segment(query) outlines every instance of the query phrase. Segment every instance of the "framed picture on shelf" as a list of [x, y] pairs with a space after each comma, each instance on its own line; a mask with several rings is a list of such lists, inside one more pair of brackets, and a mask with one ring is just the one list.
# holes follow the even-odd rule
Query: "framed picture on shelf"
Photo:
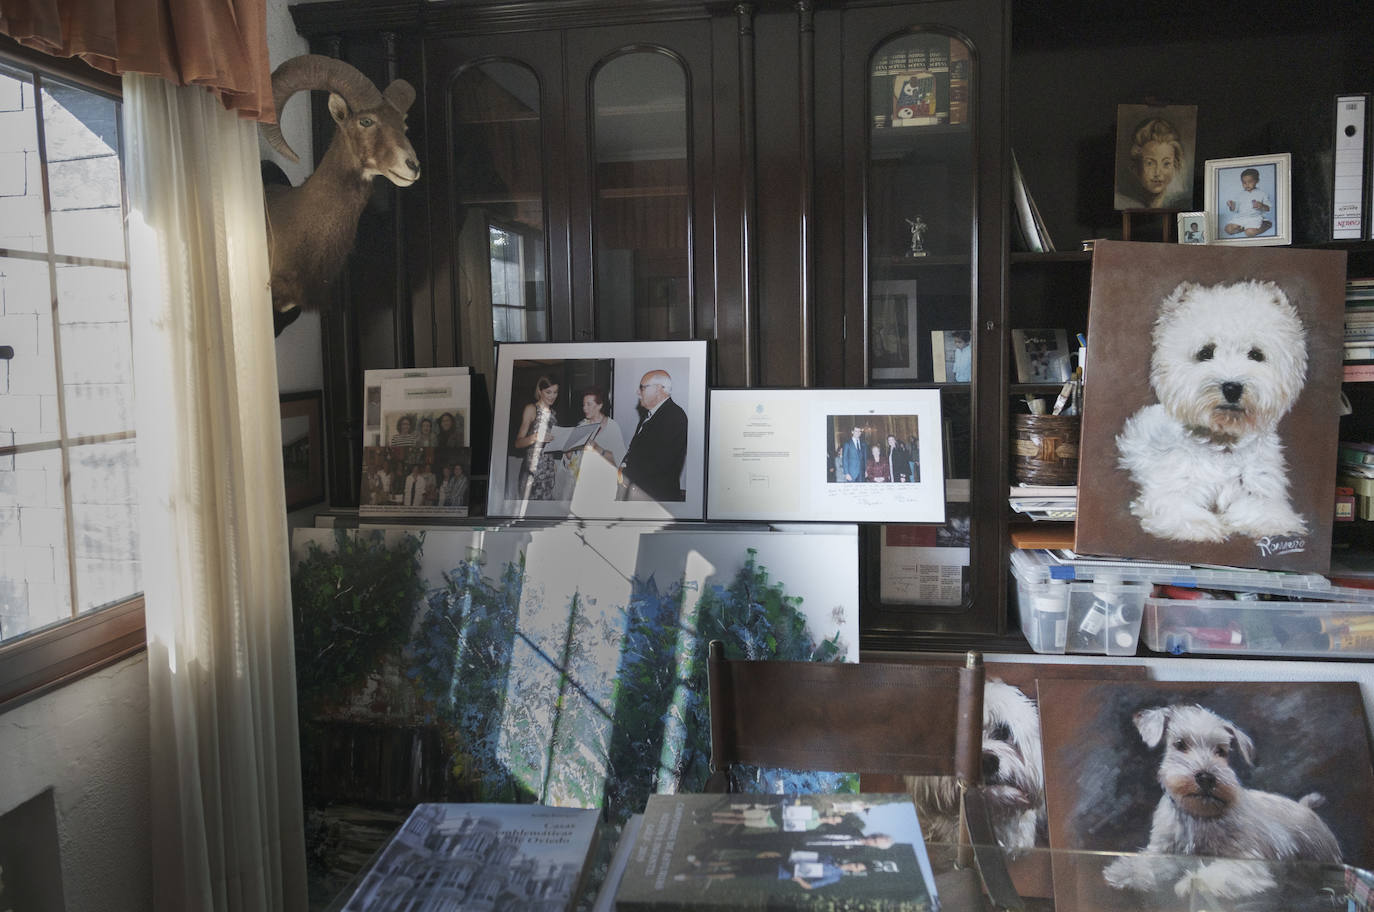
[[1119, 210], [1191, 209], [1193, 205], [1194, 162], [1197, 116], [1197, 105], [1168, 105], [1122, 104], [1118, 107], [1116, 147], [1114, 207]]
[[1017, 381], [1021, 383], [1047, 383], [1068, 381], [1072, 375], [1071, 353], [1066, 329], [1012, 329], [1011, 335], [1017, 374]]
[[933, 377], [935, 382], [946, 382], [967, 383], [971, 381], [972, 361], [972, 343], [970, 330], [931, 330]]
[[706, 515], [713, 520], [756, 520], [842, 522], [945, 522], [945, 505], [939, 390], [871, 388], [865, 389], [802, 390], [716, 389], [710, 395], [709, 496]]
[[869, 302], [870, 314], [870, 372], [873, 379], [916, 380], [918, 376], [917, 338], [917, 301], [915, 280], [873, 281]]
[[607, 519], [701, 519], [703, 510], [707, 363], [705, 341], [558, 343], [503, 343], [498, 347], [492, 446], [487, 511], [490, 516]]
[[323, 468], [322, 391], [314, 391], [281, 394], [280, 399], [281, 435], [286, 505], [288, 512], [318, 503], [325, 499], [325, 482]]
[[1208, 243], [1208, 220], [1206, 211], [1179, 212], [1176, 217], [1177, 225], [1177, 243], [1193, 245], [1203, 245]]
[[1205, 191], [1208, 233], [1212, 244], [1270, 246], [1291, 244], [1291, 157], [1288, 152], [1270, 155], [1208, 160], [1206, 164]]
[[471, 482], [471, 377], [467, 367], [368, 370], [364, 372], [365, 399], [359, 517], [375, 518], [384, 516], [463, 517], [469, 515]]

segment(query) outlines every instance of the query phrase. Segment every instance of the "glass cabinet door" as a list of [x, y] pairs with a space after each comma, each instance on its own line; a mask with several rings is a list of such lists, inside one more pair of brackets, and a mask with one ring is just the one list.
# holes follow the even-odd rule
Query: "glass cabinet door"
[[451, 146], [459, 160], [454, 171], [455, 256], [463, 300], [491, 305], [461, 307], [462, 362], [480, 371], [490, 359], [494, 341], [543, 341], [549, 339], [546, 210], [542, 163], [540, 85], [535, 73], [521, 62], [494, 60], [467, 66], [452, 79], [449, 90]]
[[593, 192], [596, 338], [603, 340], [660, 340], [692, 338], [689, 241], [690, 178], [687, 79], [681, 61], [667, 53], [652, 50], [623, 53], [601, 64], [592, 80]]
[[896, 416], [883, 419], [894, 426], [872, 429], [878, 446], [899, 454], [910, 470], [905, 480], [920, 481], [922, 468], [909, 457], [926, 434], [941, 435], [946, 483], [946, 522], [941, 526], [887, 526], [875, 529], [881, 566], [879, 598], [886, 605], [921, 605], [956, 610], [971, 603], [973, 595], [970, 568], [970, 486], [973, 420], [975, 243], [975, 160], [971, 49], [961, 37], [935, 29], [902, 32], [875, 46], [868, 61], [867, 266], [867, 373], [870, 384], [933, 387], [941, 391], [943, 428], [902, 427]]

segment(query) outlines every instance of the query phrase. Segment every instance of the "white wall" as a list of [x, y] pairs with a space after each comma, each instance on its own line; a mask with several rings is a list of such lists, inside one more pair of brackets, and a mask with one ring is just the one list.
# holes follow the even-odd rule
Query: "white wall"
[[51, 786], [54, 791], [67, 912], [132, 912], [152, 908], [152, 850], [149, 832], [150, 774], [148, 710], [149, 704], [146, 656], [141, 654], [0, 714], [0, 814], [8, 811]]

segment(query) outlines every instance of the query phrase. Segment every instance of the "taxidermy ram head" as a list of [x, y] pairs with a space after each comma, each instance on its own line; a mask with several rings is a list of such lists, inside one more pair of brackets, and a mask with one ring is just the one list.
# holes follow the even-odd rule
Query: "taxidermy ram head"
[[[371, 194], [374, 176], [383, 176], [399, 187], [411, 186], [421, 175], [417, 156], [406, 135], [406, 113], [415, 99], [415, 90], [407, 81], [396, 79], [382, 92], [360, 71], [340, 60], [318, 55], [301, 55], [283, 62], [272, 75], [274, 99], [279, 116], [289, 98], [298, 91], [329, 91], [328, 109], [337, 126], [330, 146], [314, 172], [298, 187], [268, 183], [265, 188], [271, 267], [271, 291], [278, 333], [302, 310], [316, 309], [327, 301], [354, 242], [359, 217]], [[287, 144], [278, 125], [262, 125], [263, 138], [292, 162], [299, 158]]]

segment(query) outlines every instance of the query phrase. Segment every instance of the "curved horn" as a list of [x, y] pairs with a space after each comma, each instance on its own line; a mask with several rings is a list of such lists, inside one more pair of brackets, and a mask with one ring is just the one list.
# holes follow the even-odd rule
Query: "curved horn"
[[[320, 55], [307, 54], [291, 58], [283, 62], [272, 74], [274, 101], [279, 120], [284, 105], [294, 93], [304, 90], [321, 90], [339, 94], [353, 110], [372, 108], [382, 103], [383, 97], [372, 81], [351, 65], [341, 60]], [[293, 162], [300, 160], [284, 139], [279, 124], [262, 124], [260, 131], [272, 147]]]

